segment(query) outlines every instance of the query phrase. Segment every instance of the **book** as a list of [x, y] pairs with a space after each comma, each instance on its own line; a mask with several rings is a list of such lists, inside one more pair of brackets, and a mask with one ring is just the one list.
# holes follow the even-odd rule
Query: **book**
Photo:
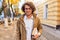
[[38, 32], [37, 28], [34, 28], [32, 32], [32, 36], [36, 35]]

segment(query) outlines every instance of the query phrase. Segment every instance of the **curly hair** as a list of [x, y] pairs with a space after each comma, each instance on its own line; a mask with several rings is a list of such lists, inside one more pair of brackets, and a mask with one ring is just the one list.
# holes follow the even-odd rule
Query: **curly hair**
[[30, 7], [32, 10], [32, 14], [36, 9], [33, 3], [31, 2], [27, 2], [23, 4], [22, 8], [21, 8], [24, 13], [25, 11], [25, 5], [31, 6]]

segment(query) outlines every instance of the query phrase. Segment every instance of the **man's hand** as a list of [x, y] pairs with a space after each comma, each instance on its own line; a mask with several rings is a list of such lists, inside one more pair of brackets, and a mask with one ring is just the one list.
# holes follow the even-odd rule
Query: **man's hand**
[[35, 34], [33, 38], [37, 39], [39, 36], [37, 33], [36, 36]]
[[40, 32], [36, 34], [32, 37], [35, 39], [36, 39], [41, 35]]
[[37, 34], [32, 37], [35, 39], [36, 39], [41, 35]]

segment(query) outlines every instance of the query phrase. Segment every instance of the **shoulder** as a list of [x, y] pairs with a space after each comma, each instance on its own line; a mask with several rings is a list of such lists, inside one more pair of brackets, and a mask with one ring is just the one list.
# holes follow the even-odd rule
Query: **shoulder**
[[36, 20], [40, 21], [40, 18], [36, 16]]

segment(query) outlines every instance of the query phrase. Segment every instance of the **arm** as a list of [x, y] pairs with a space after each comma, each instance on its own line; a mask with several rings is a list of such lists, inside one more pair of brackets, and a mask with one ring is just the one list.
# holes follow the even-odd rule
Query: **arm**
[[38, 28], [37, 26], [38, 31], [40, 34], [41, 36], [42, 32], [42, 26], [40, 25], [42, 25], [40, 21], [40, 19], [38, 19]]
[[20, 40], [21, 38], [20, 26], [20, 21], [18, 19], [17, 24], [17, 39], [19, 39]]
[[38, 21], [37, 26], [37, 32], [38, 30], [37, 34], [35, 34], [33, 38], [35, 39], [41, 36], [42, 32], [42, 27], [40, 21], [40, 19], [36, 20]]

